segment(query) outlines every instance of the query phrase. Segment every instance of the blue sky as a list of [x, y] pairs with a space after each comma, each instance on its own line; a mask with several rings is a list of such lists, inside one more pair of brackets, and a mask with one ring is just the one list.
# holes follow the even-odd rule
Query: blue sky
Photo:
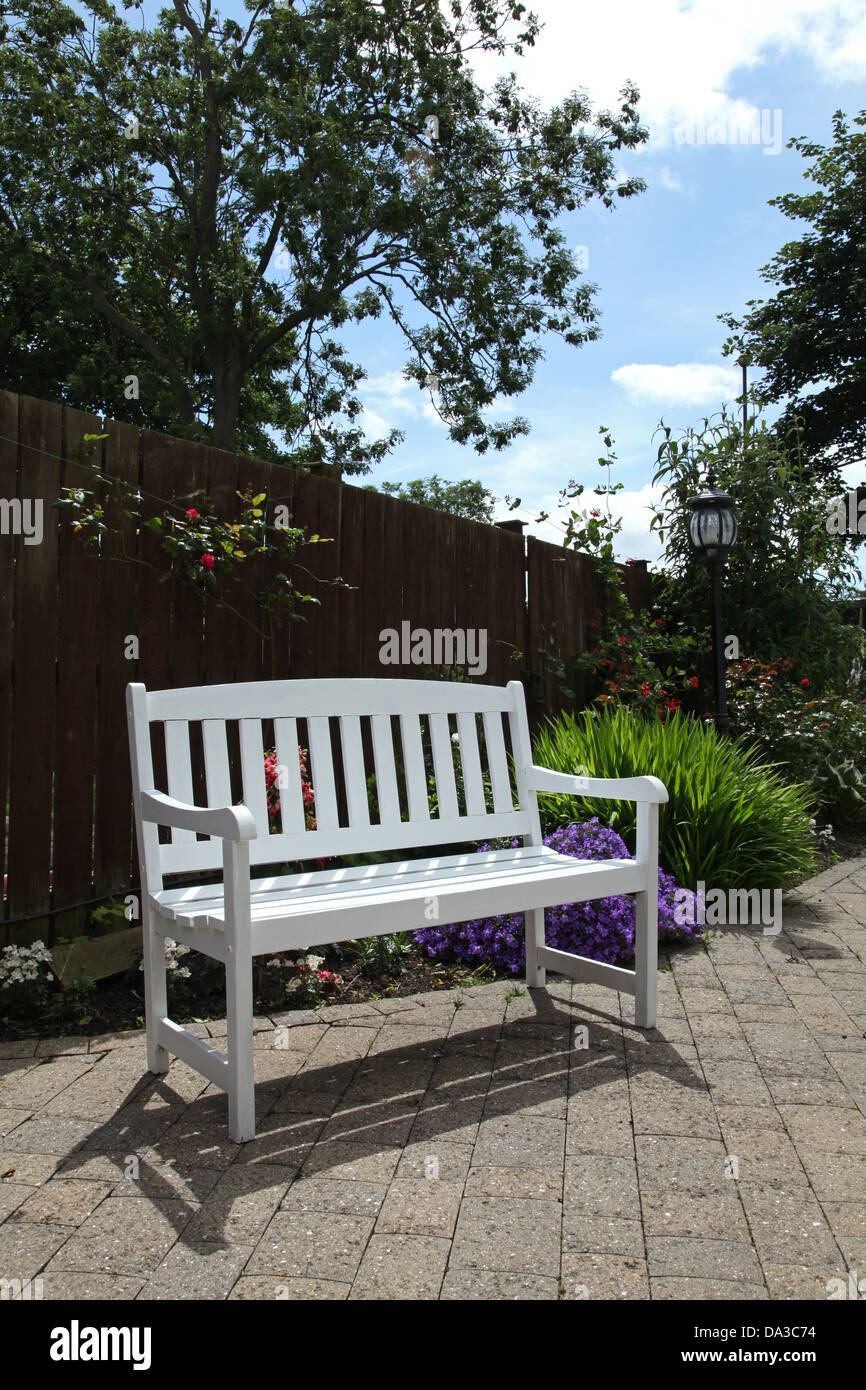
[[[793, 134], [829, 143], [833, 110], [858, 111], [863, 105], [866, 70], [866, 4], [778, 2], [619, 0], [613, 5], [585, 5], [572, 0], [537, 0], [533, 7], [546, 26], [534, 50], [511, 62], [524, 88], [548, 106], [576, 87], [586, 87], [598, 105], [612, 105], [623, 79], [632, 78], [641, 90], [640, 111], [652, 134], [644, 150], [625, 155], [621, 167], [646, 179], [647, 191], [608, 210], [593, 205], [563, 217], [560, 224], [571, 245], [586, 247], [588, 278], [598, 283], [602, 337], [576, 350], [549, 337], [533, 386], [513, 404], [530, 422], [533, 432], [497, 456], [451, 443], [415, 385], [401, 381], [403, 357], [399, 336], [381, 323], [363, 326], [351, 336], [353, 350], [369, 372], [367, 424], [374, 434], [393, 424], [405, 431], [405, 440], [371, 478], [407, 479], [435, 472], [449, 479], [478, 476], [498, 495], [520, 495], [527, 511], [547, 509], [570, 476], [590, 486], [598, 479], [598, 426], [605, 423], [615, 435], [619, 477], [626, 485], [614, 504], [624, 519], [620, 555], [654, 559], [659, 547], [648, 529], [648, 504], [655, 449], [651, 438], [661, 416], [676, 430], [732, 403], [741, 389], [741, 371], [720, 353], [727, 332], [716, 316], [769, 292], [757, 273], [781, 245], [799, 234], [797, 225], [766, 204], [775, 194], [805, 189], [803, 157], [783, 147]], [[479, 79], [488, 84], [498, 69], [488, 59], [477, 65]], [[551, 527], [530, 528], [554, 540]]]
[[[560, 220], [570, 245], [583, 248], [587, 277], [598, 285], [602, 338], [575, 350], [549, 336], [532, 388], [504, 407], [529, 418], [531, 433], [500, 453], [482, 455], [450, 441], [426, 394], [402, 376], [406, 354], [402, 336], [383, 316], [341, 334], [352, 358], [366, 369], [364, 426], [375, 437], [396, 425], [406, 438], [364, 481], [407, 480], [435, 472], [446, 479], [479, 478], [499, 497], [520, 495], [527, 516], [554, 503], [557, 492], [572, 476], [589, 488], [600, 478], [598, 425], [608, 425], [615, 438], [623, 489], [614, 502], [624, 521], [620, 557], [657, 558], [659, 546], [648, 530], [650, 488], [655, 450], [651, 437], [661, 417], [676, 430], [698, 422], [738, 396], [741, 371], [720, 354], [726, 331], [716, 316], [725, 311], [742, 312], [747, 300], [770, 294], [758, 271], [800, 227], [766, 204], [777, 193], [806, 190], [804, 158], [784, 145], [794, 135], [830, 143], [832, 114], [838, 107], [852, 115], [866, 104], [866, 0], [631, 0], [586, 4], [578, 0], [536, 0], [532, 5], [545, 27], [534, 49], [504, 62], [483, 54], [474, 59], [477, 79], [487, 87], [501, 71], [513, 68], [524, 90], [548, 107], [576, 88], [585, 88], [596, 106], [614, 106], [621, 83], [631, 78], [641, 91], [639, 110], [651, 136], [643, 150], [626, 154], [620, 167], [647, 180], [647, 191], [608, 210], [593, 204]], [[223, 16], [246, 17], [239, 0], [217, 5]], [[549, 524], [529, 528], [551, 540], [559, 535]], [[151, 24], [158, 7], [147, 2], [140, 11]], [[860, 482], [856, 466], [846, 480]]]

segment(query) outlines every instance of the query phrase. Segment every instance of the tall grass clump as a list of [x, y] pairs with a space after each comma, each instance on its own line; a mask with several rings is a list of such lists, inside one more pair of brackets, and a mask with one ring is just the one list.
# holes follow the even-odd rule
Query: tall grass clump
[[[584, 711], [578, 718], [567, 712], [543, 726], [533, 743], [535, 763], [571, 774], [580, 766], [591, 776], [610, 778], [651, 774], [659, 778], [668, 789], [669, 802], [660, 808], [660, 865], [681, 884], [692, 887], [700, 880], [713, 889], [784, 887], [816, 870], [816, 850], [810, 827], [810, 791], [804, 786], [785, 781], [776, 770], [742, 742], [718, 735], [714, 727], [678, 713], [664, 720], [648, 721], [622, 706], [602, 712]], [[631, 850], [635, 851], [636, 807], [634, 803], [541, 793], [539, 801], [544, 832], [595, 816], [618, 832]]]

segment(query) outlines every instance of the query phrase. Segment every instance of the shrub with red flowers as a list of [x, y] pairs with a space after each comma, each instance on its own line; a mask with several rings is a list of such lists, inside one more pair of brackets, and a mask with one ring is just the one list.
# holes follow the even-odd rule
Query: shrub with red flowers
[[[109, 514], [139, 522], [137, 535], [144, 526], [159, 537], [160, 546], [169, 559], [170, 573], [206, 597], [228, 608], [263, 636], [272, 636], [229, 602], [227, 594], [243, 582], [251, 559], [267, 556], [278, 560], [257, 592], [257, 606], [270, 627], [288, 616], [300, 619], [299, 604], [320, 604], [320, 599], [297, 590], [290, 572], [296, 552], [305, 544], [322, 543], [326, 538], [268, 520], [266, 513], [267, 494], [252, 495], [251, 489], [238, 493], [237, 517], [233, 522], [218, 518], [209, 499], [202, 500], [198, 506], [182, 509], [169, 503], [164, 513], [142, 520], [140, 495], [122, 481], [96, 472], [95, 481], [104, 484], [104, 498], [100, 501], [96, 493], [80, 488], [65, 488], [56, 505], [72, 514], [74, 532], [82, 534], [85, 545], [100, 546], [111, 528], [114, 544], [122, 547], [116, 558], [143, 565], [150, 565], [140, 553], [129, 554], [123, 549], [127, 528], [110, 527]], [[330, 583], [344, 584], [340, 578]]]
[[745, 742], [757, 745], [764, 757], [779, 764], [787, 778], [810, 785], [818, 812], [837, 826], [862, 824], [866, 819], [866, 781], [861, 770], [866, 768], [866, 702], [860, 697], [833, 693], [813, 694], [811, 677], [798, 675], [791, 660], [778, 660], [771, 664], [745, 659], [728, 665], [727, 686], [733, 733], [742, 735]]

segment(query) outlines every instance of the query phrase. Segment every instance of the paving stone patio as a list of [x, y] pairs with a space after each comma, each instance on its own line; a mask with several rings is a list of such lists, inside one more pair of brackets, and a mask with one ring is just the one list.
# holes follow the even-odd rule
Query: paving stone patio
[[[176, 1059], [165, 1078], [146, 1072], [144, 1033], [0, 1044], [0, 1279], [41, 1279], [45, 1299], [828, 1299], [827, 1281], [866, 1269], [866, 866], [866, 857], [837, 865], [785, 897], [783, 933], [773, 938], [740, 928], [715, 931], [707, 949], [676, 950], [663, 958], [658, 1029], [645, 1034], [633, 1026], [633, 1000], [604, 989], [552, 979], [547, 992], [507, 983], [256, 1020], [258, 1135], [244, 1147], [228, 1141], [226, 1097]], [[226, 1025], [190, 1025], [219, 1039]]]

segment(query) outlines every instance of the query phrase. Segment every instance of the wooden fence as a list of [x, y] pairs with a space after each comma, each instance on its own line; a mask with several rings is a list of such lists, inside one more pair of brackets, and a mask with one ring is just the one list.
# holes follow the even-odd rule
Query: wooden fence
[[[523, 678], [535, 718], [563, 703], [542, 649], [554, 654], [586, 650], [593, 610], [604, 605], [591, 560], [507, 529], [474, 523], [357, 487], [112, 422], [67, 408], [0, 390], [0, 730], [0, 771], [4, 894], [0, 922], [0, 944], [71, 936], [88, 930], [93, 903], [137, 891], [124, 692], [131, 679], [155, 688], [289, 676], [419, 676], [420, 668], [381, 665], [379, 632], [387, 628], [487, 629], [487, 684]], [[308, 623], [287, 622], [269, 643], [255, 633], [257, 590], [267, 578], [270, 557], [249, 562], [253, 571], [232, 612], [203, 600], [172, 578], [157, 536], [108, 510], [110, 528], [99, 555], [85, 549], [67, 514], [52, 506], [65, 486], [93, 487], [96, 468], [140, 489], [143, 521], [174, 503], [185, 509], [209, 498], [220, 518], [234, 518], [238, 489], [267, 494], [267, 509], [286, 502], [293, 522], [334, 541], [307, 547], [296, 557], [295, 584], [321, 599], [321, 607], [307, 605]], [[43, 536], [14, 534], [12, 499], [43, 503]], [[633, 604], [649, 602], [649, 580], [643, 563], [626, 575]], [[138, 659], [127, 659], [128, 637], [138, 637]], [[81, 446], [85, 434], [107, 434], [99, 443]], [[339, 575], [353, 588], [328, 586]], [[121, 559], [124, 550], [144, 564]]]

